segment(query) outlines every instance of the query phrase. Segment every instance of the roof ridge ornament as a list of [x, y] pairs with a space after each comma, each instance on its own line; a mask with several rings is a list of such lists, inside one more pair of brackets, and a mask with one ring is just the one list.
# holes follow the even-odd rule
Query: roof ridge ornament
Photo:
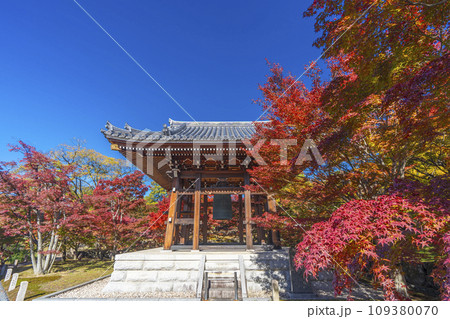
[[114, 129], [114, 125], [113, 125], [108, 121], [107, 120], [105, 127], [108, 131], [112, 131]]
[[170, 134], [169, 130], [167, 126], [167, 124], [163, 124], [162, 134], [166, 136], [169, 136]]

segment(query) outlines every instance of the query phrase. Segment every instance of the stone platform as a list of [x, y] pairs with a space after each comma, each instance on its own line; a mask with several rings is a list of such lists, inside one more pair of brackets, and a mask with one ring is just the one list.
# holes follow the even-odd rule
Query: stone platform
[[177, 250], [165, 251], [160, 248], [116, 255], [114, 269], [110, 281], [103, 290], [104, 293], [160, 292], [183, 292], [190, 293], [197, 298], [201, 298], [205, 272], [211, 277], [215, 275], [224, 276], [237, 274], [241, 294], [243, 298], [253, 298], [265, 295], [270, 295], [272, 278], [278, 280], [281, 294], [288, 294], [292, 291], [291, 274], [291, 268], [289, 258], [289, 252], [287, 248], [269, 251], [257, 247], [250, 252], [235, 246], [208, 246], [201, 247], [199, 252], [181, 248]]

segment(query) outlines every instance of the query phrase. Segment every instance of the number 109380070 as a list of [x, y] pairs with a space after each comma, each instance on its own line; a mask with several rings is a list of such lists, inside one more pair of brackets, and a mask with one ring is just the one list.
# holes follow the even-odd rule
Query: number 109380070
[[416, 315], [431, 315], [436, 316], [438, 313], [438, 306], [397, 306], [393, 305], [379, 306], [375, 306], [369, 305], [369, 315], [407, 315], [411, 316]]

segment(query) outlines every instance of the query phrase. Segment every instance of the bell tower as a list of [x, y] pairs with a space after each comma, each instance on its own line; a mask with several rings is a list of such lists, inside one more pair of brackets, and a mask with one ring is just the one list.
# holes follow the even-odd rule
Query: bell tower
[[161, 131], [138, 130], [126, 125], [124, 129], [117, 128], [108, 122], [103, 133], [111, 144], [111, 148], [118, 151], [142, 171], [168, 191], [170, 198], [164, 245], [163, 250], [171, 250], [175, 247], [190, 247], [192, 251], [200, 251], [200, 235], [202, 235], [202, 245], [208, 244], [208, 212], [212, 210], [212, 220], [223, 221], [237, 219], [238, 236], [236, 243], [245, 244], [246, 250], [253, 250], [253, 243], [279, 243], [276, 233], [266, 233], [262, 228], [254, 227], [251, 216], [261, 215], [266, 211], [275, 210], [275, 205], [264, 190], [253, 191], [258, 188], [253, 184], [247, 170], [258, 164], [249, 154], [249, 141], [255, 133], [255, 122], [190, 122], [174, 121], [169, 119], [170, 126], [164, 125]]

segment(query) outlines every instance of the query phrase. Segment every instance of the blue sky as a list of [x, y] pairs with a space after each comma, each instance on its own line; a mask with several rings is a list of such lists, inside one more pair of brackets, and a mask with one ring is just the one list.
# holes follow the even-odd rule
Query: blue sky
[[[23, 140], [45, 152], [61, 144], [68, 144], [75, 138], [86, 140], [87, 146], [109, 156], [118, 157], [117, 153], [109, 150], [109, 144], [100, 132], [107, 120], [122, 128], [126, 121], [133, 127], [159, 130], [169, 117], [176, 120], [191, 120], [72, 0], [17, 0], [0, 2], [0, 105], [1, 111], [0, 160], [12, 160], [16, 156], [8, 152], [7, 144]], [[268, 70], [265, 59], [279, 63], [288, 71], [299, 76], [304, 69], [304, 65], [317, 58], [322, 51], [311, 46], [316, 36], [313, 29], [314, 19], [301, 17], [310, 1], [239, 1], [89, 0], [77, 0], [197, 121], [216, 120], [255, 120], [261, 113], [260, 107], [251, 101], [261, 96], [257, 85], [264, 83]]]

